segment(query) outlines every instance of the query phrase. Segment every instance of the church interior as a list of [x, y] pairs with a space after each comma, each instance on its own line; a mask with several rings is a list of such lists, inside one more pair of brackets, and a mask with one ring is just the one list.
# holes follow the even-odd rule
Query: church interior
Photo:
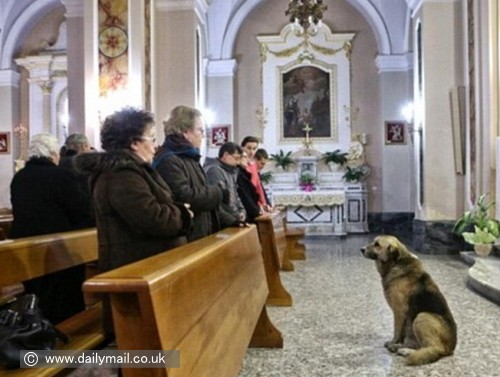
[[[164, 140], [163, 120], [177, 104], [197, 108], [204, 114], [205, 136], [201, 151], [203, 158], [216, 158], [220, 146], [229, 140], [239, 143], [246, 135], [256, 136], [271, 157], [262, 172], [264, 186], [273, 204], [284, 208], [288, 227], [304, 232], [305, 260], [294, 261], [295, 271], [281, 274], [284, 284], [295, 298], [292, 308], [269, 308], [269, 316], [284, 335], [286, 345], [281, 349], [248, 349], [238, 376], [498, 376], [500, 345], [494, 334], [499, 333], [500, 269], [497, 246], [487, 258], [472, 256], [472, 247], [453, 231], [455, 224], [485, 196], [490, 203], [500, 202], [500, 5], [494, 0], [0, 0], [0, 209], [8, 215], [10, 207], [10, 182], [26, 161], [30, 136], [44, 131], [55, 135], [62, 146], [68, 134], [85, 133], [95, 150], [101, 150], [100, 130], [105, 118], [126, 105], [147, 109], [155, 115], [158, 144]], [[395, 235], [422, 259], [448, 299], [458, 323], [459, 341], [455, 355], [430, 365], [408, 369], [400, 359], [385, 351], [383, 343], [392, 331], [392, 320], [373, 264], [363, 258], [358, 250], [378, 233]], [[500, 205], [488, 207], [489, 217], [500, 220]], [[101, 370], [99, 375], [116, 375], [116, 370]], [[71, 375], [86, 375], [81, 369]]]

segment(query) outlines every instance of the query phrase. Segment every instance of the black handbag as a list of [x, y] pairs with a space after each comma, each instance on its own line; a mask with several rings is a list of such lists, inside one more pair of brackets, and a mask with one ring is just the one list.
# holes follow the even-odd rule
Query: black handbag
[[56, 343], [57, 337], [67, 344], [68, 338], [43, 316], [38, 306], [38, 299], [36, 295], [32, 294], [25, 294], [9, 302], [4, 306], [0, 308], [0, 363], [2, 363], [8, 368], [19, 368], [20, 364], [20, 350], [52, 350]]

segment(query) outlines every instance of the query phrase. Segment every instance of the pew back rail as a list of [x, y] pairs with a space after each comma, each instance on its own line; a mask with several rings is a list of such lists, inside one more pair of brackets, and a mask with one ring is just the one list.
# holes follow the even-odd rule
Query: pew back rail
[[[7, 287], [37, 277], [85, 263], [95, 262], [97, 258], [97, 237], [96, 232], [94, 228], [61, 233], [3, 241], [0, 244], [0, 258], [2, 262], [2, 274], [0, 274], [0, 287]], [[80, 313], [56, 325], [58, 329], [68, 336], [69, 340], [67, 344], [58, 343], [56, 349], [69, 350], [83, 350], [92, 349], [100, 345], [105, 339], [102, 323], [102, 307], [99, 303]], [[40, 376], [44, 377], [56, 375], [62, 371], [61, 367], [54, 366], [48, 368], [18, 369], [12, 370], [0, 369], [0, 376], [17, 377]]]

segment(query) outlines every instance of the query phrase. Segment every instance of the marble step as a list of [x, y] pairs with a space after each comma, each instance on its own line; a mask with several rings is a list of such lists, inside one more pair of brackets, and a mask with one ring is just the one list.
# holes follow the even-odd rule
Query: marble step
[[468, 273], [467, 284], [475, 291], [481, 295], [500, 305], [500, 258], [494, 254], [487, 257], [481, 257], [472, 251], [461, 251], [460, 255], [463, 261], [470, 266]]

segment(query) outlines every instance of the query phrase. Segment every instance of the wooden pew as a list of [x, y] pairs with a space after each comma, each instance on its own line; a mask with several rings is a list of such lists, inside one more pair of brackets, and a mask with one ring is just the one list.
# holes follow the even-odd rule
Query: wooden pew
[[269, 296], [266, 304], [277, 306], [292, 306], [292, 299], [290, 293], [283, 287], [279, 273], [280, 269], [291, 271], [293, 267], [288, 257], [288, 251], [286, 245], [286, 241], [285, 232], [283, 224], [283, 212], [275, 212], [270, 215], [259, 216], [256, 220], [256, 224], [258, 228], [259, 236], [262, 247], [262, 253], [266, 272], [266, 276], [269, 288]]
[[109, 295], [112, 309], [118, 348], [122, 350], [180, 350], [181, 368], [141, 369], [122, 369], [124, 377], [170, 376], [207, 376], [228, 377], [237, 375], [248, 346], [263, 347], [283, 347], [283, 340], [281, 334], [268, 319], [265, 304], [268, 292], [258, 236], [255, 226], [247, 228], [228, 228], [218, 233], [166, 252], [96, 276], [84, 282], [84, 291]]
[[7, 239], [9, 233], [13, 219], [13, 218], [12, 214], [2, 213], [0, 213], [0, 241], [3, 240]]
[[[78, 265], [96, 261], [98, 250], [96, 229], [92, 228], [82, 230], [9, 240], [0, 242], [0, 259], [2, 263], [2, 272], [0, 276], [0, 287], [5, 287], [54, 272]], [[96, 304], [64, 321], [56, 325], [60, 330], [69, 337], [69, 342], [65, 344], [58, 342], [56, 349], [67, 350], [90, 350], [101, 344], [105, 339], [102, 323], [102, 308], [101, 304]], [[0, 376], [54, 376], [63, 370], [57, 367], [49, 368], [20, 369], [10, 370], [0, 369]]]
[[305, 251], [305, 246], [299, 242], [305, 235], [304, 229], [298, 228], [291, 228], [287, 226], [287, 220], [285, 215], [284, 224], [288, 254], [291, 260], [306, 260]]

